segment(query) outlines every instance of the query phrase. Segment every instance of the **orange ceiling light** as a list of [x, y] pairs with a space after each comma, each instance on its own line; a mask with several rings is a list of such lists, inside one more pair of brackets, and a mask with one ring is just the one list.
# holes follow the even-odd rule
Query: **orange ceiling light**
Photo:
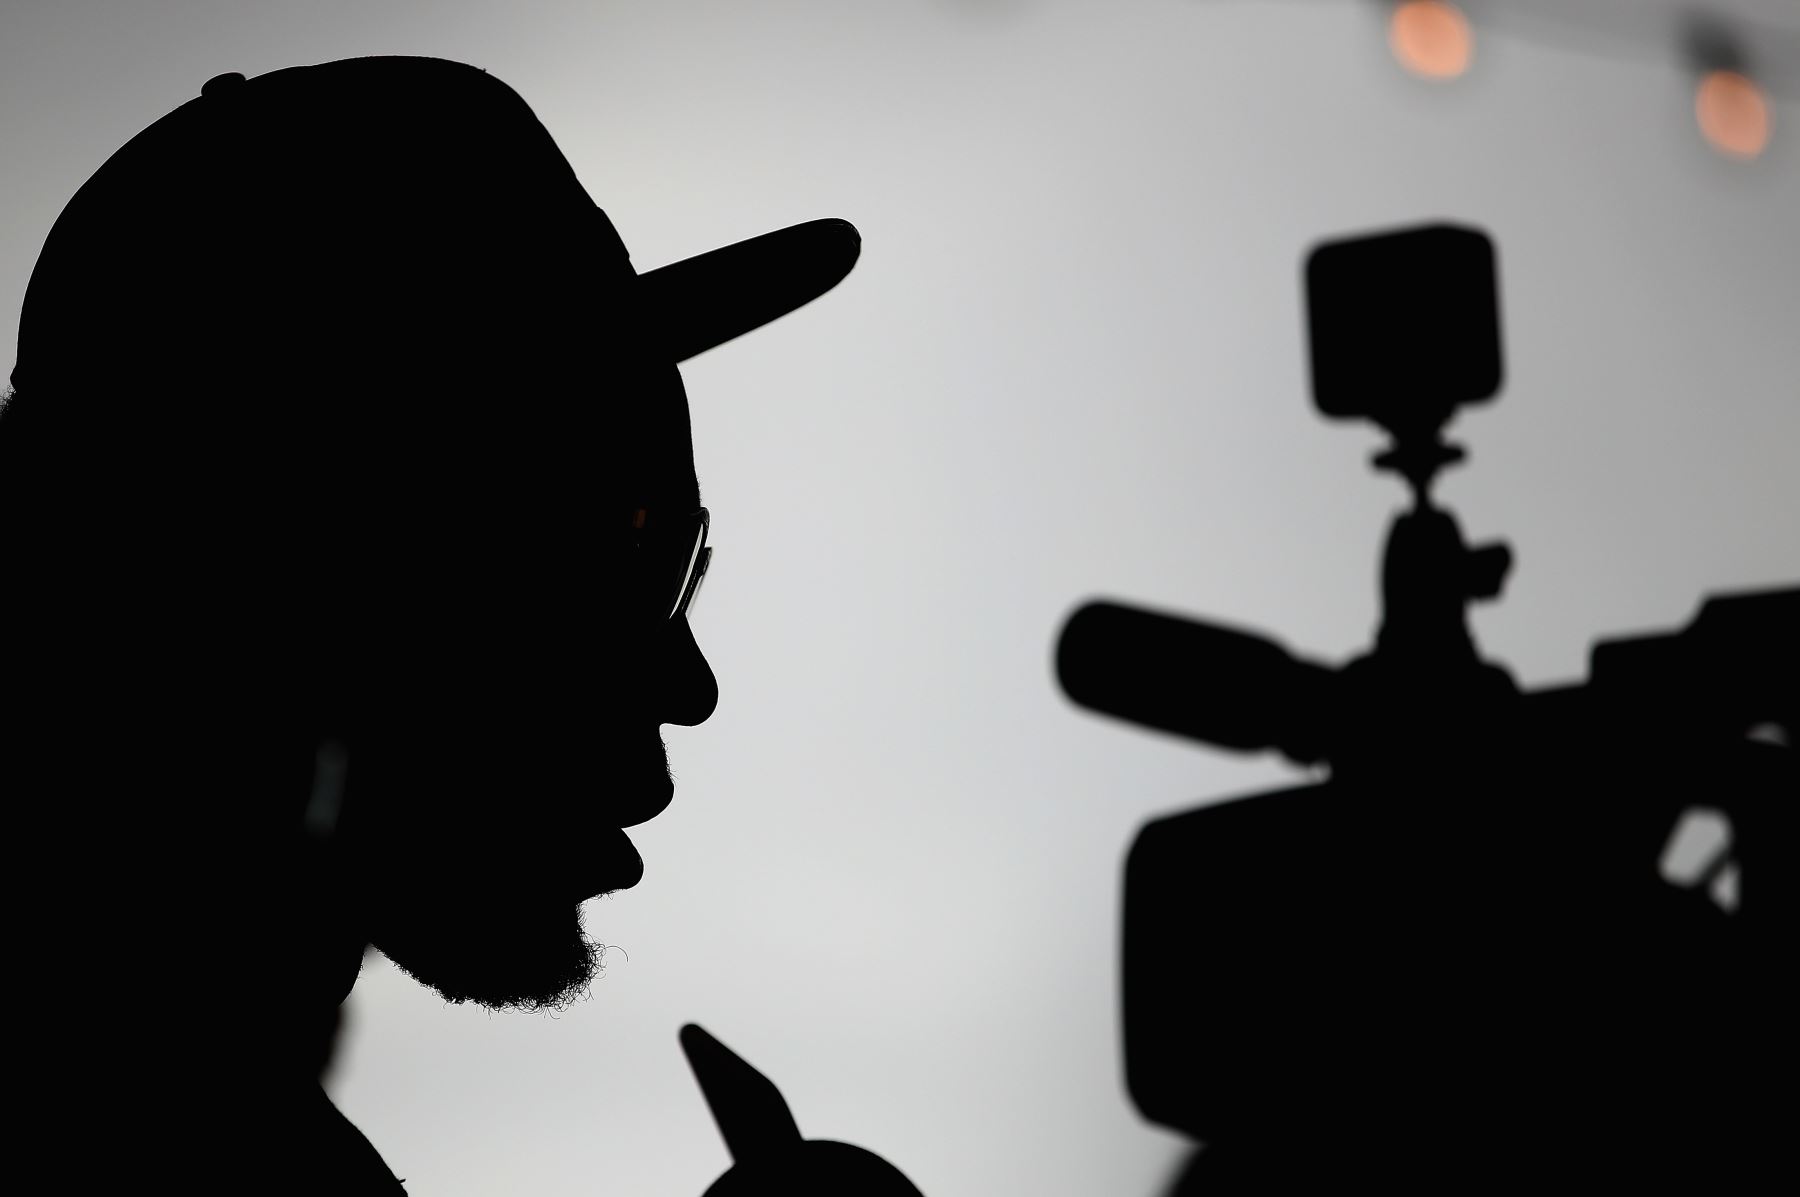
[[1468, 20], [1458, 8], [1441, 0], [1407, 0], [1393, 8], [1389, 28], [1389, 42], [1395, 57], [1411, 72], [1422, 77], [1442, 80], [1458, 77], [1467, 71], [1473, 56], [1473, 33]]
[[1714, 149], [1727, 156], [1747, 160], [1759, 156], [1769, 143], [1772, 127], [1771, 105], [1754, 80], [1738, 71], [1716, 68], [1703, 76], [1696, 90], [1695, 107], [1696, 118], [1703, 136]]

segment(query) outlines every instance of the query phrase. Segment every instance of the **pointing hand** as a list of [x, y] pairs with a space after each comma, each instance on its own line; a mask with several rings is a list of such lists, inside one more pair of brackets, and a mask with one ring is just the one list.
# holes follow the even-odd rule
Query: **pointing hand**
[[751, 1194], [790, 1194], [796, 1197], [854, 1194], [864, 1197], [923, 1197], [900, 1171], [872, 1152], [843, 1142], [803, 1139], [780, 1090], [767, 1078], [699, 1026], [691, 1023], [680, 1029], [681, 1044], [735, 1164], [709, 1187], [704, 1197], [740, 1197]]

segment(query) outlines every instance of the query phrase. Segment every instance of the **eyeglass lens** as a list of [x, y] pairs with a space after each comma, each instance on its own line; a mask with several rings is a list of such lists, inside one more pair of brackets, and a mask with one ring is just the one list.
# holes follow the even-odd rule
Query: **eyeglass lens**
[[698, 514], [699, 518], [693, 543], [686, 559], [679, 587], [675, 592], [676, 600], [669, 613], [669, 619], [677, 618], [690, 608], [696, 598], [710, 561], [711, 549], [706, 544], [710, 516], [703, 508]]
[[713, 552], [712, 547], [704, 547], [698, 558], [698, 563], [686, 587], [686, 598], [677, 611], [678, 615], [690, 610], [696, 602], [709, 568]]

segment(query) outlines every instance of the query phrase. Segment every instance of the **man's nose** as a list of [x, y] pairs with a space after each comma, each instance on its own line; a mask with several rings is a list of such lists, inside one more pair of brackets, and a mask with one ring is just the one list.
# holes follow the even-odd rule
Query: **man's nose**
[[690, 726], [702, 723], [712, 714], [717, 704], [718, 694], [716, 679], [697, 643], [685, 614], [670, 622], [666, 652], [657, 675], [661, 678], [657, 717], [660, 723]]

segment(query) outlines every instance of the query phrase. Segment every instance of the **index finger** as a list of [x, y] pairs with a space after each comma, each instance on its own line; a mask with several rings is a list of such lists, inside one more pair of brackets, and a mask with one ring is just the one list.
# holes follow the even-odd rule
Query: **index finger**
[[697, 1024], [686, 1024], [679, 1032], [680, 1042], [730, 1154], [736, 1162], [790, 1148], [801, 1141], [801, 1134], [784, 1098], [772, 1082]]

